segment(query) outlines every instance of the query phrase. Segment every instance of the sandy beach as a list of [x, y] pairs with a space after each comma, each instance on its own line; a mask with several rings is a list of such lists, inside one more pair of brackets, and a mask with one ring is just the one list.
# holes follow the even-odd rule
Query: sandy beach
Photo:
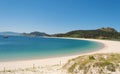
[[[61, 69], [64, 64], [70, 59], [83, 55], [85, 55], [97, 53], [120, 53], [120, 41], [114, 41], [106, 40], [90, 39], [82, 39], [83, 40], [87, 40], [99, 42], [105, 45], [104, 46], [104, 47], [96, 51], [91, 52], [77, 55], [70, 56], [60, 57], [51, 58], [43, 59], [30, 60], [18, 61], [12, 61], [4, 62], [0, 62], [0, 74], [67, 74], [64, 72], [65, 71]], [[80, 39], [82, 38], [70, 38], [73, 39]]]

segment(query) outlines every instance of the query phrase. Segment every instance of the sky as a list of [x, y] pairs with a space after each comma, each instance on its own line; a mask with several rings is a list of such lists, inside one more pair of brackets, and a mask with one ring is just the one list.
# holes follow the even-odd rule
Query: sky
[[5, 31], [22, 32], [29, 32], [36, 31], [45, 32], [50, 34], [59, 33], [64, 33], [73, 30], [86, 30], [95, 29], [103, 27], [110, 27], [114, 28], [118, 31], [120, 32], [120, 0], [0, 0], [0, 32]]

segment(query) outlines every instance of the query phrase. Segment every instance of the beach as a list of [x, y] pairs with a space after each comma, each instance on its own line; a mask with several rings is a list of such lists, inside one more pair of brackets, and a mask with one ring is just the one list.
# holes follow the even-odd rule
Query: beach
[[62, 66], [66, 63], [67, 63], [68, 60], [82, 55], [86, 55], [98, 53], [120, 53], [120, 41], [103, 40], [96, 39], [92, 39], [76, 38], [68, 38], [71, 39], [76, 39], [80, 40], [78, 39], [84, 40], [95, 41], [103, 44], [105, 46], [100, 49], [92, 52], [86, 53], [75, 55], [68, 56], [58, 57], [43, 59], [26, 60], [18, 61], [12, 61], [0, 62], [0, 74], [22, 74], [20, 73], [25, 74], [66, 74], [64, 70], [62, 70]]

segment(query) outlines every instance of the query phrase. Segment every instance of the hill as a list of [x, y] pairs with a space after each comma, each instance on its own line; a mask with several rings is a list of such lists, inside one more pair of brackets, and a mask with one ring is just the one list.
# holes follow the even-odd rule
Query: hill
[[11, 36], [20, 36], [22, 34], [15, 32], [11, 32], [7, 31], [9, 32], [0, 32], [0, 35]]
[[42, 32], [34, 31], [36, 32], [26, 33], [22, 33], [23, 36], [50, 36], [47, 34]]
[[115, 29], [108, 27], [106, 28], [102, 28], [94, 30], [78, 30], [72, 31], [62, 34], [55, 34], [51, 36], [60, 37], [70, 37], [83, 38], [88, 38], [101, 39], [118, 39], [116, 40], [120, 39], [120, 33], [115, 30]]

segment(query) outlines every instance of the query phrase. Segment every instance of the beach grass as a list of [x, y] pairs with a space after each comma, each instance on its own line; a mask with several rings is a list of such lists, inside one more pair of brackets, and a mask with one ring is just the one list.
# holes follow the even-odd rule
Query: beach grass
[[90, 74], [88, 73], [92, 74], [96, 73], [97, 74], [106, 74], [118, 71], [120, 71], [120, 54], [118, 53], [111, 53], [107, 54], [96, 54], [88, 55], [80, 56], [76, 58], [69, 60], [68, 63], [67, 63], [62, 67], [68, 71], [68, 73], [76, 74], [80, 74], [78, 73], [83, 74], [81, 73], [86, 74]]

